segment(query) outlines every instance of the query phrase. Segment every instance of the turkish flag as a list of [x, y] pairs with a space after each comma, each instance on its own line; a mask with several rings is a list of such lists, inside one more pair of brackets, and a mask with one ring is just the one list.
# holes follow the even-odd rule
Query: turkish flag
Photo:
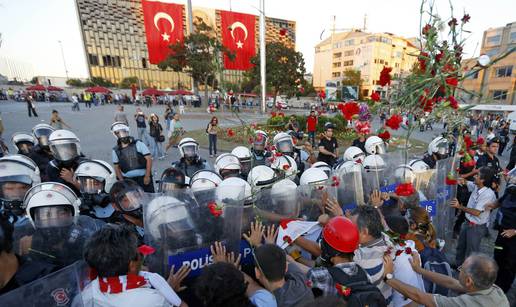
[[245, 70], [252, 68], [251, 59], [256, 54], [255, 45], [255, 16], [253, 15], [226, 11], [220, 11], [221, 19], [222, 44], [236, 55], [232, 62], [225, 54], [224, 59], [224, 66], [226, 69]]
[[183, 5], [170, 3], [166, 3], [154, 1], [142, 0], [142, 4], [145, 28], [149, 58], [149, 62], [153, 64], [157, 64], [165, 59], [169, 55], [171, 51], [168, 46], [178, 42], [183, 42], [184, 38], [183, 25]]

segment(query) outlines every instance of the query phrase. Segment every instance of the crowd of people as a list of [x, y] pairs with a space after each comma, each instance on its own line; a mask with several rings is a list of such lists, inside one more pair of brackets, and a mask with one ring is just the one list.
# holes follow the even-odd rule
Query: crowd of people
[[[213, 167], [199, 154], [199, 142], [186, 136], [179, 114], [168, 104], [163, 115], [164, 126], [157, 114], [147, 115], [138, 107], [132, 119], [119, 105], [109, 132], [115, 137], [111, 162], [86, 158], [83, 154], [79, 138], [55, 112], [50, 124], [38, 124], [28, 133], [17, 133], [11, 138], [18, 152], [0, 157], [0, 296], [0, 302], [30, 283], [39, 281], [83, 261], [91, 271], [87, 280], [55, 279], [64, 284], [46, 285], [54, 289], [81, 284], [79, 292], [64, 304], [91, 306], [353, 306], [510, 306], [506, 294], [511, 288], [516, 271], [516, 170], [502, 168], [499, 161], [500, 132], [485, 139], [473, 130], [461, 130], [465, 144], [455, 145], [456, 155], [451, 154], [452, 145], [446, 135], [435, 138], [421, 157], [408, 161], [397, 159], [399, 152], [387, 151], [385, 142], [357, 122], [358, 139], [340, 153], [332, 122], [324, 123], [323, 134], [315, 135], [319, 117], [312, 111], [307, 119], [307, 139], [293, 116], [283, 130], [272, 136], [261, 130], [254, 130], [251, 147], [237, 146], [229, 153], [217, 154], [218, 119], [214, 116], [207, 125], [210, 154], [215, 160]], [[179, 151], [180, 157], [157, 178], [153, 178], [153, 160], [164, 158], [171, 147]], [[443, 214], [452, 210], [456, 215], [450, 226], [456, 231], [456, 258], [449, 258], [452, 239], [442, 235], [446, 229], [441, 229]], [[481, 253], [481, 240], [493, 226], [498, 230], [493, 257]], [[447, 167], [458, 159], [459, 168], [456, 183], [451, 183]], [[130, 132], [129, 121], [135, 119], [137, 134]], [[432, 216], [425, 206], [430, 202], [436, 204]], [[63, 296], [51, 295], [57, 303]], [[448, 191], [448, 197], [438, 196]]]

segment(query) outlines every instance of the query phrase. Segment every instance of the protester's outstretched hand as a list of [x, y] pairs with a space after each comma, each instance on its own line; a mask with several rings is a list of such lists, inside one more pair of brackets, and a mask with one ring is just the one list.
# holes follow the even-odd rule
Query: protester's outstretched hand
[[252, 247], [256, 247], [260, 245], [261, 245], [262, 236], [263, 236], [264, 227], [260, 221], [256, 221], [258, 222], [252, 222], [250, 231], [246, 235], [244, 232], [243, 236], [248, 242]]
[[414, 272], [419, 273], [421, 270], [422, 269], [421, 264], [421, 260], [420, 256], [416, 251], [412, 252], [412, 259], [409, 259], [409, 261], [411, 265]]
[[344, 214], [344, 213], [338, 202], [335, 198], [328, 197], [328, 198], [325, 205], [326, 210], [328, 210], [332, 215], [333, 216], [343, 216]]
[[238, 254], [238, 256], [233, 252], [230, 253], [226, 251], [226, 247], [220, 242], [214, 242], [214, 243], [210, 248], [213, 258], [213, 263], [221, 262], [225, 262], [231, 264], [232, 264], [236, 267], [239, 268], [240, 258], [241, 260], [241, 254]]
[[167, 280], [168, 283], [176, 293], [185, 289], [186, 289], [186, 286], [181, 286], [182, 281], [187, 277], [191, 270], [189, 266], [185, 265], [183, 265], [175, 274], [174, 271], [175, 266], [173, 264], [170, 271], [169, 277]]
[[375, 190], [371, 193], [370, 197], [370, 201], [371, 205], [375, 207], [379, 207], [383, 205], [383, 196], [381, 192], [377, 190]]
[[454, 199], [450, 201], [450, 206], [453, 208], [459, 208], [460, 206], [460, 204], [457, 198], [454, 198]]
[[263, 236], [265, 243], [270, 244], [275, 244], [279, 229], [279, 226], [277, 229], [274, 224], [266, 227], [266, 231], [264, 232]]

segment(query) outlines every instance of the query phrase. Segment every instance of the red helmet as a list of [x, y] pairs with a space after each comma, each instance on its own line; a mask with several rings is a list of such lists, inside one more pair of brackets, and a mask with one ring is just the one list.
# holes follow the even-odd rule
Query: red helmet
[[330, 246], [334, 249], [340, 252], [347, 253], [351, 253], [355, 251], [358, 247], [359, 243], [359, 234], [358, 229], [348, 218], [341, 216], [331, 218], [324, 228], [322, 233], [324, 241]]

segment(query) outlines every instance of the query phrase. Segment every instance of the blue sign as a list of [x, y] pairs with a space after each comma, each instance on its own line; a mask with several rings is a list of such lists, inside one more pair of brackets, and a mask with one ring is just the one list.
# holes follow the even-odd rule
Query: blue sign
[[[169, 269], [173, 264], [176, 270], [180, 268], [182, 265], [186, 265], [190, 267], [191, 271], [188, 277], [193, 277], [197, 276], [201, 274], [203, 268], [212, 263], [213, 263], [213, 257], [209, 247], [200, 248], [200, 249], [169, 256], [168, 259], [168, 263]], [[241, 240], [240, 244], [241, 264], [248, 264], [253, 263], [252, 249], [246, 240]]]
[[429, 200], [425, 201], [421, 201], [420, 204], [421, 207], [425, 208], [428, 213], [430, 217], [434, 217], [436, 215], [437, 211], [437, 205], [436, 200]]
[[380, 187], [380, 192], [391, 193], [395, 192], [395, 190], [398, 185], [398, 183], [396, 183], [382, 187]]

